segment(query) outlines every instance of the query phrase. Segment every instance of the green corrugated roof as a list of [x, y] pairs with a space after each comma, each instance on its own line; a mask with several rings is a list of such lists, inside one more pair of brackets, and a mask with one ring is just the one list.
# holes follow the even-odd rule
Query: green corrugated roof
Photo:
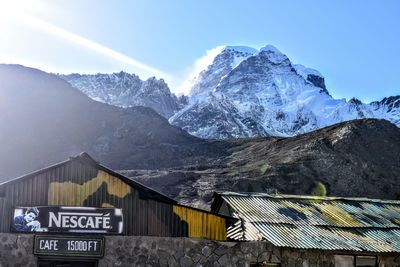
[[220, 192], [215, 195], [226, 202], [230, 207], [233, 216], [241, 219], [243, 221], [228, 229], [228, 237], [240, 240], [267, 240], [277, 246], [308, 249], [350, 250], [355, 251], [384, 252], [400, 252], [400, 201], [359, 198], [320, 197], [285, 195], [273, 195], [258, 193], [244, 193]]

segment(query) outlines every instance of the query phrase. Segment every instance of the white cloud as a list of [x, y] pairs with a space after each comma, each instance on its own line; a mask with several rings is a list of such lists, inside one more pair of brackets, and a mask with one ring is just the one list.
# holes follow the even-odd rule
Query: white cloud
[[194, 80], [202, 70], [206, 69], [213, 61], [216, 56], [223, 50], [225, 46], [218, 46], [214, 48], [207, 51], [205, 55], [195, 61], [194, 65], [192, 66], [185, 76], [185, 77], [182, 82], [177, 82], [177, 86], [174, 92], [179, 95], [184, 94], [184, 95], [188, 95], [190, 93], [190, 89], [194, 81]]

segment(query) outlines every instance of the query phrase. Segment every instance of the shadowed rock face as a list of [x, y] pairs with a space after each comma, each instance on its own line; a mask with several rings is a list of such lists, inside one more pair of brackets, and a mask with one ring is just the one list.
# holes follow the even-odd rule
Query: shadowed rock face
[[394, 199], [400, 199], [399, 173], [400, 169], [400, 129], [385, 120], [364, 119], [342, 123], [296, 137], [290, 138], [272, 138], [244, 139], [230, 142], [229, 155], [222, 159], [215, 165], [183, 167], [178, 170], [167, 170], [163, 173], [125, 172], [140, 181], [185, 203], [195, 203], [199, 206], [206, 207], [210, 203], [213, 191], [218, 190], [243, 191], [253, 191], [274, 193], [301, 194], [310, 194], [319, 182], [325, 185], [329, 195], [342, 196], [360, 196], [373, 198]]
[[144, 168], [153, 169], [178, 166], [207, 161], [209, 156], [219, 152], [219, 146], [207, 141], [191, 136], [184, 131], [169, 124], [167, 120], [159, 115], [151, 109], [142, 107], [136, 107], [124, 109], [94, 101], [55, 75], [45, 73], [41, 71], [17, 65], [0, 65], [0, 141], [1, 145], [0, 156], [0, 180], [9, 179], [63, 160], [82, 151], [87, 151], [102, 163], [115, 169]]
[[326, 88], [325, 83], [325, 82], [324, 78], [317, 75], [312, 74], [308, 74], [307, 79], [310, 82], [317, 87], [318, 87], [322, 89], [321, 92], [325, 92], [326, 94], [330, 94], [329, 93]]

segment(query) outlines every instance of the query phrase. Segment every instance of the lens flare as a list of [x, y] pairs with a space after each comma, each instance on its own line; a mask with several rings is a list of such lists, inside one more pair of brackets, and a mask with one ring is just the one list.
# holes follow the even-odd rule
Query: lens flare
[[148, 65], [140, 61], [114, 50], [99, 43], [62, 28], [42, 19], [37, 16], [35, 16], [33, 11], [39, 8], [38, 2], [34, 1], [12, 1], [0, 0], [0, 25], [2, 20], [12, 20], [40, 30], [57, 37], [61, 38], [81, 47], [89, 49], [89, 50], [103, 55], [109, 57], [109, 58], [131, 66], [140, 70], [151, 76], [158, 76], [159, 78], [163, 78], [167, 80], [173, 80], [171, 75], [163, 71]]

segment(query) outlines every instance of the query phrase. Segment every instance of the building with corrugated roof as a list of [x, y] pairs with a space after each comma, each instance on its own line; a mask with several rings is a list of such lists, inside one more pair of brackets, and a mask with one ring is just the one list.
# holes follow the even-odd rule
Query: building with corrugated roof
[[[21, 235], [34, 235], [35, 239], [33, 249], [39, 266], [53, 266], [55, 256], [60, 264], [64, 262], [62, 266], [75, 266], [78, 260], [84, 258], [93, 258], [91, 262], [86, 262], [84, 266], [97, 266], [98, 258], [104, 257], [104, 236], [143, 236], [203, 238], [222, 241], [226, 240], [226, 230], [233, 218], [179, 204], [174, 200], [152, 189], [122, 175], [98, 163], [86, 153], [82, 153], [67, 160], [12, 180], [0, 184], [0, 233], [13, 233]], [[0, 267], [2, 262], [0, 254]]]
[[[256, 193], [217, 192], [214, 196], [211, 211], [240, 219], [227, 229], [227, 237], [232, 240], [243, 241], [263, 241], [283, 251], [279, 254], [302, 252], [304, 260], [301, 265], [292, 265], [295, 266], [323, 266], [319, 263], [308, 258], [307, 253], [316, 259], [315, 252], [325, 254], [325, 264], [332, 266], [400, 266], [400, 201], [382, 200], [362, 198], [326, 197], [303, 196]], [[289, 262], [280, 261], [281, 266], [292, 266]]]
[[94, 266], [272, 266], [304, 267], [321, 266], [400, 266], [400, 202], [359, 198], [316, 197], [223, 192], [216, 193], [211, 212], [179, 204], [173, 199], [116, 172], [98, 163], [85, 152], [67, 160], [9, 181], [0, 184], [0, 266], [61, 266], [65, 267]]

